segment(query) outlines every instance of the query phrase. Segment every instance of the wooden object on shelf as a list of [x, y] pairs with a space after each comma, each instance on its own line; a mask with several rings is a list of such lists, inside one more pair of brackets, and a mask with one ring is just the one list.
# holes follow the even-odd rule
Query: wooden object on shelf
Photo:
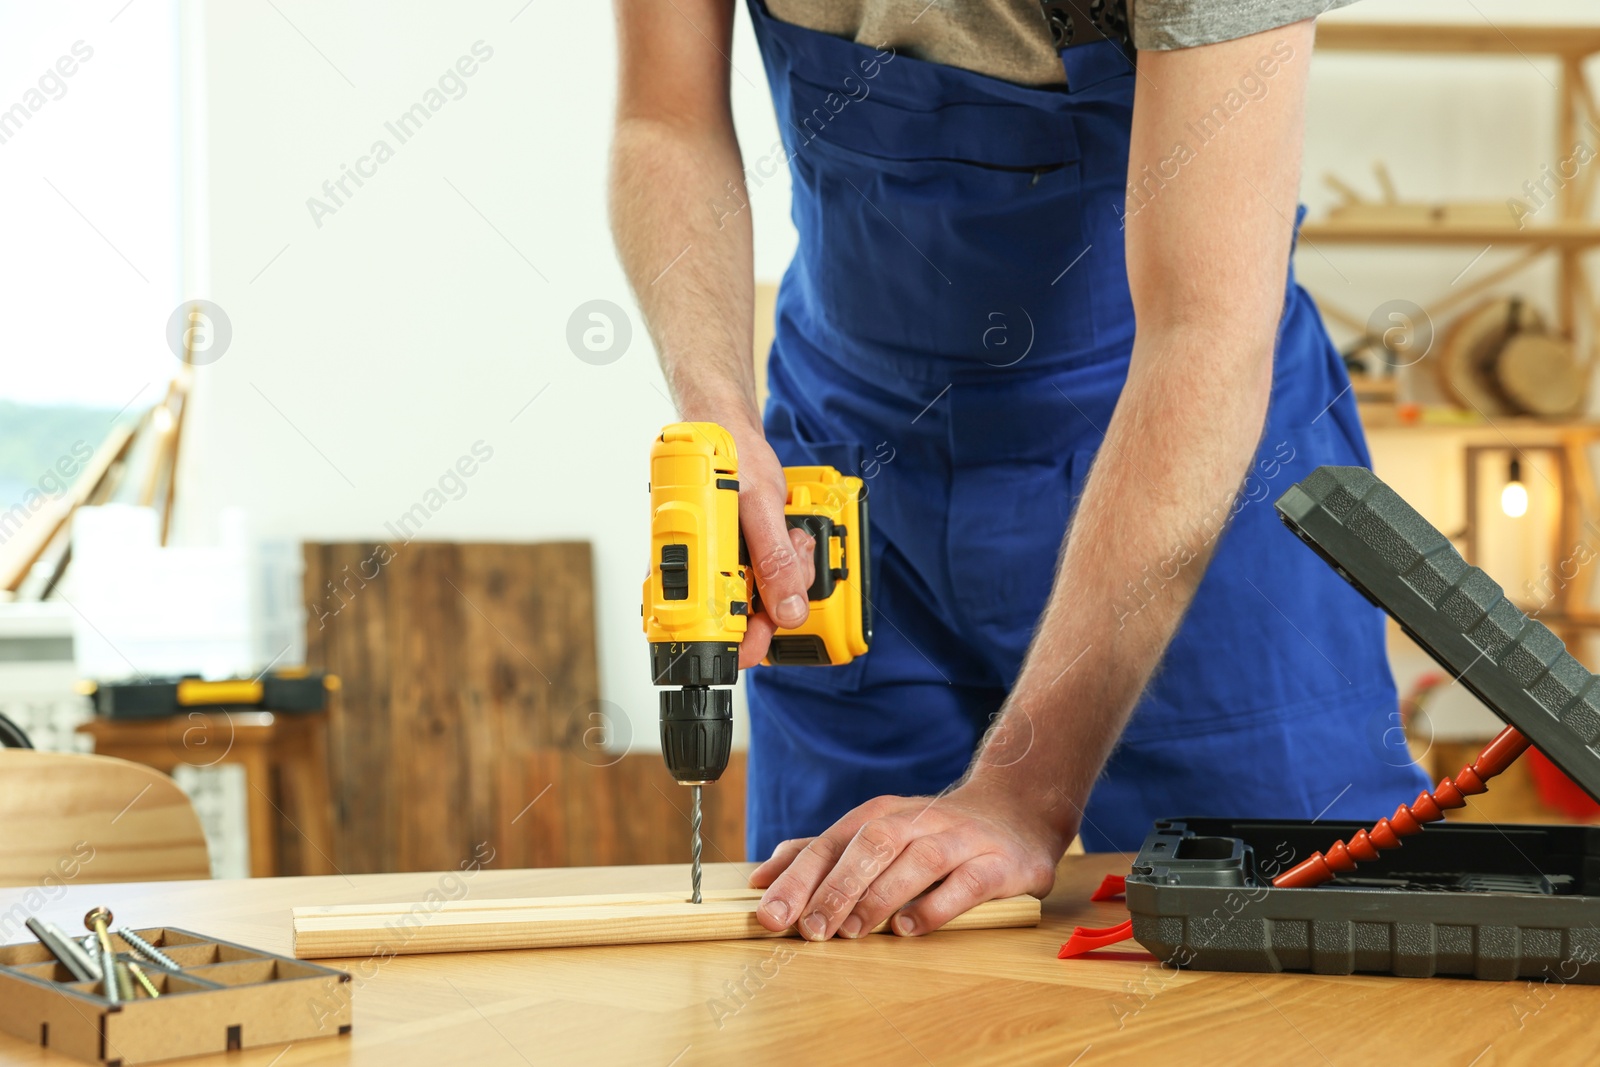
[[[175, 716], [145, 720], [92, 718], [77, 729], [93, 738], [96, 753], [116, 757], [170, 773], [180, 765], [207, 766], [222, 763], [242, 765], [245, 775], [251, 876], [266, 877], [285, 873], [281, 860], [284, 830], [299, 858], [288, 873], [321, 874], [336, 871], [327, 750], [328, 712], [277, 713], [253, 709], [237, 711], [191, 711]], [[274, 775], [278, 785], [274, 802]]]
[[[0, 1030], [38, 1046], [82, 1061], [130, 1066], [184, 1057], [289, 1043], [350, 1033], [353, 1012], [350, 975], [321, 965], [305, 963], [175, 928], [154, 928], [133, 931], [171, 957], [184, 970], [175, 973], [149, 964], [142, 969], [162, 995], [154, 999], [141, 994], [113, 1006], [98, 992], [100, 983], [76, 981], [39, 942], [0, 946]], [[132, 948], [114, 932], [110, 936], [114, 953], [127, 954]]]
[[1379, 230], [1391, 227], [1398, 229], [1432, 227], [1456, 227], [1478, 229], [1502, 227], [1513, 232], [1517, 229], [1517, 219], [1504, 203], [1472, 202], [1421, 203], [1417, 202], [1380, 203], [1359, 202], [1338, 206], [1330, 210], [1322, 225], [1326, 227], [1368, 227]]
[[1520, 333], [1510, 338], [1499, 353], [1495, 365], [1495, 376], [1506, 396], [1524, 411], [1539, 417], [1571, 416], [1579, 410], [1584, 400], [1586, 375], [1574, 355], [1572, 343], [1568, 340], [1538, 333]]
[[1440, 344], [1436, 369], [1441, 387], [1460, 404], [1486, 417], [1514, 413], [1496, 378], [1495, 369], [1500, 352], [1513, 336], [1522, 332], [1542, 333], [1545, 324], [1542, 314], [1518, 298], [1490, 298], [1457, 318], [1445, 332]]
[[1384, 404], [1392, 406], [1396, 402], [1397, 390], [1397, 383], [1393, 374], [1379, 377], [1361, 374], [1351, 374], [1351, 387], [1358, 404]]
[[211, 871], [203, 830], [188, 798], [171, 779], [147, 766], [105, 756], [0, 748], [0, 822], [6, 838], [0, 850], [0, 884], [51, 888], [63, 883], [208, 879]]
[[[701, 904], [689, 903], [686, 891], [643, 894], [600, 894], [500, 900], [471, 900], [294, 908], [294, 953], [301, 959], [425, 953], [753, 939], [797, 935], [793, 929], [778, 934], [764, 928], [755, 916], [762, 892], [753, 888], [705, 892]], [[988, 929], [1038, 925], [1041, 902], [1032, 896], [1021, 895], [988, 901], [949, 921], [941, 931]], [[888, 932], [887, 919], [871, 932]]]
[[1428, 226], [1518, 227], [1519, 219], [1505, 201], [1447, 201], [1430, 203], [1400, 200], [1386, 166], [1379, 161], [1374, 167], [1383, 198], [1377, 201], [1367, 199], [1351, 185], [1332, 173], [1325, 174], [1324, 181], [1341, 195], [1341, 202], [1329, 210], [1325, 224], [1331, 226], [1415, 227]]

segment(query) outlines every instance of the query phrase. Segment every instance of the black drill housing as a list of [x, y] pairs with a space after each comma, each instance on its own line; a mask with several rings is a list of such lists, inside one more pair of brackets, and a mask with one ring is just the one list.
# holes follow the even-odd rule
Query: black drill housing
[[732, 690], [713, 686], [732, 686], [737, 680], [739, 646], [722, 642], [654, 643], [650, 647], [652, 677], [655, 685], [676, 685], [682, 688], [665, 690], [659, 694], [661, 742], [664, 761], [673, 778], [683, 784], [716, 782], [727, 769], [732, 743]]
[[660, 695], [660, 721], [662, 754], [668, 770], [681, 785], [715, 782], [724, 773], [729, 762], [732, 738], [732, 692], [728, 689], [714, 689], [702, 686], [687, 686], [680, 689], [663, 691]]

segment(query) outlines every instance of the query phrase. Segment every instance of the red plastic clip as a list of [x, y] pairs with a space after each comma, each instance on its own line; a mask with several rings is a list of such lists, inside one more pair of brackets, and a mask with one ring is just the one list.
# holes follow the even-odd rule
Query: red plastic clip
[[1075, 927], [1071, 937], [1061, 948], [1058, 954], [1058, 959], [1072, 958], [1131, 939], [1133, 935], [1133, 925], [1131, 918], [1113, 927], [1105, 928], [1098, 928]]
[[1101, 884], [1092, 894], [1090, 898], [1091, 902], [1099, 902], [1112, 900], [1125, 895], [1125, 876], [1113, 874], [1107, 874]]

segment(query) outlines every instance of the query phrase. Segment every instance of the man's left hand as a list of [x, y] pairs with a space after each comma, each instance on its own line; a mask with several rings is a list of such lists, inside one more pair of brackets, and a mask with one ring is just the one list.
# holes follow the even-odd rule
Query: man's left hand
[[904, 937], [927, 933], [986, 900], [1025, 893], [1043, 897], [1053, 886], [1056, 864], [1074, 834], [1058, 831], [1039, 806], [1020, 803], [1000, 788], [969, 782], [938, 798], [882, 796], [855, 808], [818, 837], [785, 841], [750, 875], [751, 886], [768, 888], [756, 913], [762, 925], [775, 932], [794, 925], [807, 940], [823, 940], [837, 933], [848, 939], [863, 936], [893, 914], [892, 931]]

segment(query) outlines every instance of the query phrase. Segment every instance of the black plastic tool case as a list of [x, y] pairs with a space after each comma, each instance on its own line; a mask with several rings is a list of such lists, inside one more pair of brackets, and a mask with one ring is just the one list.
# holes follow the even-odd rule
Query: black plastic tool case
[[[1378, 972], [1404, 976], [1451, 975], [1506, 980], [1522, 977], [1600, 984], [1600, 827], [1436, 823], [1334, 881], [1315, 888], [1273, 888], [1272, 877], [1368, 825], [1330, 822], [1195, 818], [1158, 821], [1125, 882], [1134, 938], [1167, 965], [1230, 971]], [[1600, 684], [1544, 625], [1520, 612], [1484, 572], [1465, 563], [1446, 538], [1365, 467], [1322, 467], [1288, 490], [1275, 504], [1286, 525], [1396, 622], [1449, 672], [1593, 795], [1600, 796]]]

